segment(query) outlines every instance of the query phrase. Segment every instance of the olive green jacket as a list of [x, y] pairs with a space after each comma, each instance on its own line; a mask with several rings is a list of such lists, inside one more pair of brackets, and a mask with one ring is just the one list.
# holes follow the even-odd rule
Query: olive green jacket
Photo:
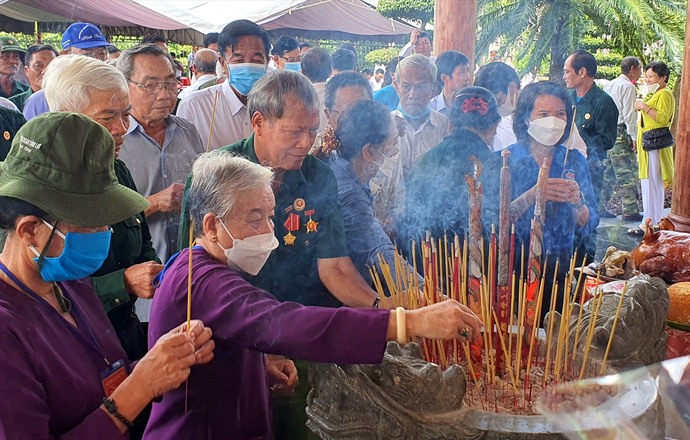
[[[124, 271], [133, 265], [153, 260], [159, 262], [151, 241], [151, 236], [143, 213], [139, 213], [111, 226], [113, 231], [109, 253], [101, 268], [90, 278], [100, 300], [106, 312], [134, 298], [126, 290], [124, 279]], [[122, 161], [115, 159], [115, 170], [119, 183], [135, 191], [137, 190], [130, 172]]]

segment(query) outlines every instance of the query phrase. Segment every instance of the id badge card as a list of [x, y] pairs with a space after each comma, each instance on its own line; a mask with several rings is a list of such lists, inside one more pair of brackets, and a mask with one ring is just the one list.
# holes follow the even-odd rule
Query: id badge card
[[106, 397], [110, 397], [117, 387], [125, 380], [128, 375], [127, 369], [124, 360], [120, 359], [112, 364], [106, 369], [101, 372], [101, 381]]

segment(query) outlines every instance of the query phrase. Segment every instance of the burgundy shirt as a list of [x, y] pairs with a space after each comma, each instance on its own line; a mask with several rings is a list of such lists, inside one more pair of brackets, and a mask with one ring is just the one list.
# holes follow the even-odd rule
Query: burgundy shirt
[[[280, 302], [268, 293], [251, 285], [233, 270], [215, 260], [201, 248], [194, 248], [192, 318], [201, 320], [212, 329], [216, 347], [214, 360], [208, 364], [193, 367], [188, 386], [188, 408], [185, 413], [185, 386], [165, 394], [160, 403], [154, 403], [144, 439], [273, 439], [269, 402], [270, 394], [263, 353], [280, 354], [296, 358], [320, 362], [353, 363], [380, 363], [385, 349], [389, 310], [308, 307], [292, 302]], [[187, 298], [188, 251], [183, 249], [175, 260], [168, 263], [162, 282], [154, 297], [149, 328], [149, 346], [170, 330], [186, 320]]]

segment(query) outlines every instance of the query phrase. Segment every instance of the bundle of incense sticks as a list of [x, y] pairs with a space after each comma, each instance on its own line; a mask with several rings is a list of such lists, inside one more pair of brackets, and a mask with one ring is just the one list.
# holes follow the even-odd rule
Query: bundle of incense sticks
[[[527, 282], [521, 275], [519, 280], [512, 274], [513, 283], [508, 285], [507, 293], [510, 301], [510, 326], [505, 333], [499, 330], [501, 323], [498, 304], [492, 300], [489, 272], [490, 260], [498, 258], [490, 246], [486, 259], [480, 260], [481, 275], [477, 292], [471, 291], [467, 239], [456, 236], [451, 240], [446, 236], [436, 239], [427, 234], [426, 238], [413, 243], [413, 247], [420, 250], [421, 262], [414, 257], [412, 268], [397, 251], [395, 261], [387, 262], [380, 254], [377, 266], [369, 269], [376, 289], [381, 296], [389, 295], [393, 305], [414, 309], [451, 298], [467, 305], [475, 293], [478, 314], [484, 323], [484, 330], [480, 341], [463, 341], [445, 342], [419, 339], [425, 359], [446, 369], [452, 364], [459, 364], [465, 368], [471, 383], [466, 398], [468, 404], [489, 410], [519, 414], [532, 414], [532, 398], [546, 385], [596, 376], [601, 373], [602, 364], [589, 357], [597, 317], [601, 308], [603, 295], [595, 295], [592, 301], [588, 327], [571, 334], [570, 319], [577, 319], [577, 330], [583, 322], [585, 291], [573, 298], [568, 293], [560, 309], [556, 307], [559, 284], [555, 279], [549, 286], [545, 281], [545, 270], [539, 276], [534, 325], [528, 326], [526, 304]], [[569, 271], [562, 283], [566, 292], [580, 292], [582, 286], [584, 262], [576, 272], [577, 254], [567, 263]], [[551, 299], [549, 312], [560, 311], [560, 319], [554, 313], [541, 331], [541, 305], [546, 294]], [[420, 267], [424, 268], [424, 281], [420, 286], [415, 270]], [[580, 303], [580, 313], [573, 313], [575, 303]], [[396, 268], [396, 276], [392, 275], [391, 266]], [[523, 255], [512, 255], [522, 260]]]

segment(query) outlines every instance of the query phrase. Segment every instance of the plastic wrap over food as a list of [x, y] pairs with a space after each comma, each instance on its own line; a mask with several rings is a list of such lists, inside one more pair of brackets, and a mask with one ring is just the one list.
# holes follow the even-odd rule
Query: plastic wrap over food
[[536, 401], [536, 408], [566, 433], [567, 438], [574, 440], [631, 440], [690, 439], [690, 357], [681, 357], [650, 366], [626, 372], [583, 381], [560, 384], [547, 389]]

